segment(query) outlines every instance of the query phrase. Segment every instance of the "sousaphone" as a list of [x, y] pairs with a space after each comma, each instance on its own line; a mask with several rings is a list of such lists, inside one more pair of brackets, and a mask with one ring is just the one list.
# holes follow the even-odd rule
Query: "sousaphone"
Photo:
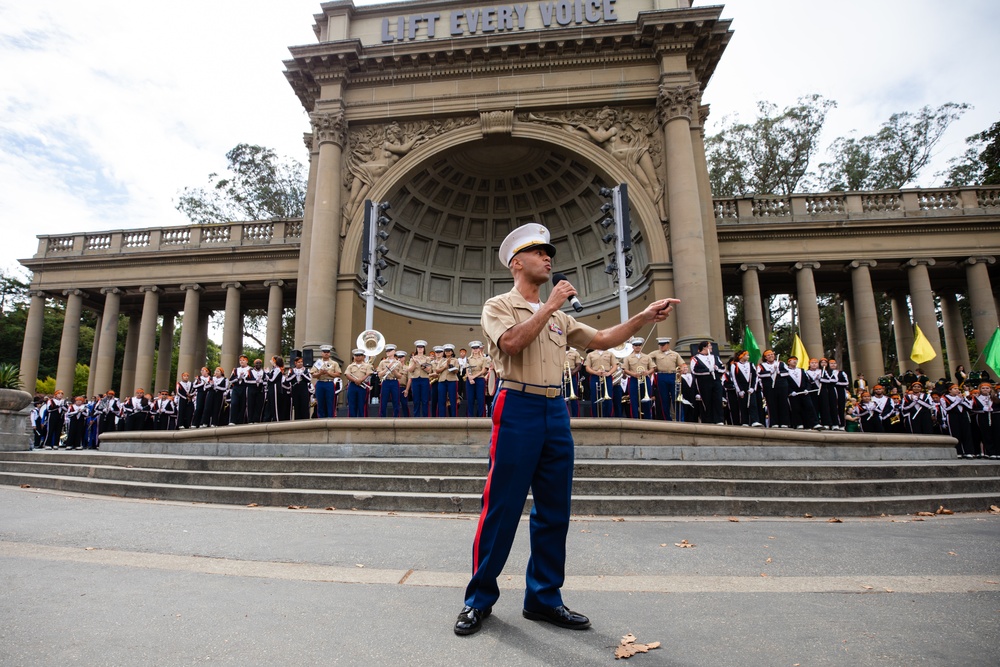
[[356, 342], [357, 347], [363, 351], [368, 359], [378, 356], [384, 349], [386, 343], [385, 338], [378, 330], [365, 330], [357, 337]]

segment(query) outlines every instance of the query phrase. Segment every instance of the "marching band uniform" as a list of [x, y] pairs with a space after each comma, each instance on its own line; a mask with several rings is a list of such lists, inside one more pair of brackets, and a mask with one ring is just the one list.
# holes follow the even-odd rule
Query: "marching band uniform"
[[231, 391], [229, 425], [243, 424], [247, 423], [248, 411], [247, 401], [250, 369], [247, 363], [249, 359], [245, 356], [240, 356], [239, 361], [240, 365], [233, 369], [229, 381]]
[[98, 412], [98, 405], [104, 401], [104, 397], [99, 397], [97, 401], [91, 400], [86, 404], [87, 414], [85, 422], [85, 429], [83, 441], [83, 449], [97, 449], [100, 430], [103, 418], [102, 414]]
[[[832, 367], [829, 371], [834, 375], [835, 380], [834, 385], [834, 389], [835, 413], [838, 418], [838, 426], [834, 426], [835, 429], [842, 430], [846, 429], [845, 412], [847, 397], [847, 389], [849, 385], [849, 378], [846, 372]], [[830, 361], [831, 367], [834, 363], [834, 360]]]
[[694, 377], [697, 388], [696, 398], [701, 404], [701, 418], [703, 423], [723, 425], [723, 390], [721, 378], [725, 373], [725, 369], [712, 352], [712, 344], [706, 341], [699, 345], [698, 352], [691, 360], [691, 371]]
[[[438, 416], [456, 417], [457, 401], [457, 384], [459, 368], [457, 360], [454, 356], [454, 345], [449, 343], [443, 346], [444, 356], [436, 361], [435, 368], [438, 374]], [[449, 350], [453, 355], [448, 356]]]
[[74, 403], [68, 406], [65, 418], [65, 422], [67, 430], [67, 437], [65, 443], [65, 448], [70, 449], [82, 449], [88, 413], [87, 407], [82, 397], [78, 397]]
[[171, 421], [176, 414], [176, 406], [173, 400], [166, 396], [167, 390], [160, 391], [160, 397], [155, 400], [153, 407], [151, 411], [154, 415], [155, 430], [171, 430]]
[[699, 421], [700, 417], [699, 410], [700, 405], [697, 396], [697, 386], [688, 366], [684, 365], [679, 369], [680, 373], [680, 387], [681, 393], [678, 419], [683, 419], [684, 422], [694, 423]]
[[178, 429], [190, 428], [192, 423], [194, 408], [194, 383], [189, 380], [182, 379], [188, 373], [183, 373], [181, 380], [176, 383], [176, 394], [178, 403], [177, 407], [178, 423]]
[[207, 368], [203, 367], [193, 384], [194, 396], [194, 413], [192, 419], [192, 427], [197, 428], [205, 425], [204, 419], [206, 411], [206, 406], [208, 398], [208, 393], [212, 385], [212, 378]]
[[661, 419], [669, 421], [673, 419], [672, 414], [676, 400], [676, 391], [677, 387], [676, 374], [683, 362], [680, 354], [668, 347], [671, 341], [670, 337], [661, 337], [656, 340], [660, 348], [648, 355], [656, 368], [655, 385]]
[[386, 356], [380, 361], [376, 372], [380, 381], [379, 417], [386, 417], [389, 402], [393, 404], [393, 414], [395, 418], [400, 418], [400, 379], [402, 375], [402, 363], [395, 358], [396, 345], [389, 344], [385, 346]]
[[956, 449], [959, 456], [963, 458], [973, 458], [975, 454], [971, 430], [970, 412], [972, 407], [972, 401], [961, 394], [958, 385], [951, 385], [949, 393], [941, 397], [939, 402], [943, 419], [946, 424], [948, 433], [958, 441]]
[[[841, 426], [838, 414], [837, 395], [836, 387], [838, 378], [836, 372], [830, 368], [828, 362], [821, 365], [819, 379], [819, 400], [821, 423], [826, 429], [839, 430]], [[844, 412], [841, 408], [840, 413]]]
[[113, 390], [109, 390], [98, 403], [96, 407], [96, 411], [99, 419], [98, 432], [98, 440], [97, 444], [99, 447], [99, 442], [100, 434], [106, 432], [113, 432], [117, 429], [118, 419], [121, 409], [121, 403], [115, 394]]
[[913, 383], [912, 392], [908, 392], [903, 404], [903, 411], [909, 410], [910, 431], [915, 434], [933, 434], [933, 416], [934, 405], [929, 395], [923, 389], [921, 383]]
[[998, 403], [994, 401], [991, 386], [985, 383], [980, 386], [978, 394], [973, 397], [971, 411], [974, 431], [978, 438], [981, 454], [977, 454], [991, 458], [997, 458], [999, 448], [996, 441], [997, 431], [996, 425], [1000, 424], [1000, 419], [996, 415]]
[[136, 395], [126, 400], [122, 405], [122, 412], [125, 419], [126, 427], [126, 431], [138, 431], [145, 430], [147, 425], [148, 416], [151, 411], [151, 406], [144, 393], [141, 389], [136, 391]]
[[[334, 378], [341, 376], [341, 369], [337, 361], [330, 358], [322, 358], [314, 362], [311, 371], [311, 376], [314, 381], [314, 390], [317, 402], [317, 412], [319, 418], [336, 417], [337, 392]], [[324, 356], [332, 351], [332, 346], [323, 345], [320, 349]]]
[[[650, 374], [656, 368], [649, 356], [642, 353], [641, 348], [644, 342], [643, 338], [634, 338], [631, 343], [634, 351], [623, 360], [623, 372], [628, 378], [628, 391], [630, 406], [630, 417], [637, 419], [652, 419], [652, 405], [651, 401], [653, 393], [650, 381]], [[646, 402], [642, 402], [642, 396], [649, 398]], [[646, 384], [644, 388], [639, 384]]]
[[33, 437], [32, 444], [32, 449], [41, 449], [43, 445], [45, 432], [45, 404], [37, 400], [33, 405], [30, 414], [30, 420], [32, 427], [32, 433]]
[[611, 407], [604, 399], [605, 395], [611, 396], [610, 385], [610, 376], [616, 366], [615, 358], [610, 351], [594, 350], [587, 354], [585, 361], [585, 368], [589, 376], [589, 392], [592, 417], [609, 417], [611, 413]]
[[723, 420], [725, 424], [732, 425], [739, 425], [738, 417], [737, 393], [732, 374], [736, 361], [735, 357], [731, 357], [726, 364], [726, 370], [722, 377], [723, 395]]
[[301, 356], [295, 360], [295, 364], [286, 377], [285, 386], [291, 396], [294, 415], [295, 420], [309, 419], [309, 413], [310, 403], [313, 391], [311, 373], [301, 362]]
[[[569, 364], [569, 375], [568, 382], [572, 384], [573, 389], [573, 393], [581, 392], [580, 385], [580, 373], [583, 363], [583, 359], [579, 352], [576, 348], [571, 347], [566, 350], [566, 358], [565, 363]], [[567, 400], [567, 406], [571, 417], [580, 417], [580, 401], [581, 397], [576, 400]], [[569, 387], [563, 389], [568, 397], [570, 394]]]
[[59, 447], [60, 439], [63, 428], [65, 416], [68, 411], [69, 407], [62, 391], [57, 391], [55, 395], [49, 399], [46, 408], [46, 425], [45, 448], [50, 449], [55, 449]]
[[265, 390], [262, 422], [280, 422], [290, 420], [291, 400], [285, 385], [285, 372], [283, 359], [275, 356], [272, 360], [272, 366], [264, 371], [264, 384]]
[[365, 360], [365, 352], [359, 348], [352, 351], [353, 361], [347, 367], [345, 372], [348, 382], [347, 389], [348, 417], [363, 417], [367, 416], [370, 386], [368, 382], [371, 375], [375, 372], [370, 363]]
[[831, 414], [827, 413], [825, 422], [822, 417], [823, 409], [821, 398], [822, 385], [821, 380], [823, 371], [819, 366], [818, 360], [814, 359], [810, 359], [808, 363], [808, 368], [803, 372], [807, 379], [807, 388], [808, 396], [811, 402], [820, 428], [829, 430], [832, 418]]
[[757, 427], [762, 425], [760, 414], [760, 407], [759, 378], [757, 368], [749, 360], [748, 352], [742, 352], [738, 357], [737, 361], [731, 368], [731, 380], [735, 389], [736, 397], [735, 406], [731, 406], [734, 420], [734, 424], [738, 424]]
[[466, 404], [468, 417], [486, 417], [486, 381], [485, 377], [490, 367], [490, 362], [482, 353], [483, 343], [477, 340], [469, 342], [472, 353], [467, 359], [466, 370]]
[[861, 396], [861, 400], [857, 407], [860, 431], [867, 433], [880, 433], [884, 432], [883, 421], [879, 405], [874, 401], [868, 392], [864, 392]]
[[[797, 429], [808, 428], [819, 429], [820, 427], [810, 394], [812, 390], [811, 382], [806, 372], [801, 369], [797, 368], [797, 358], [790, 356], [787, 372], [789, 395], [789, 402], [790, 422], [791, 426]], [[796, 360], [796, 366], [789, 365], [792, 360]]]
[[229, 387], [229, 382], [221, 368], [217, 368], [215, 373], [211, 380], [211, 384], [207, 386], [206, 404], [202, 424], [206, 426], [220, 426], [222, 423], [222, 413], [225, 399], [225, 395]]
[[413, 343], [417, 351], [411, 356], [407, 370], [410, 375], [414, 406], [414, 417], [428, 417], [430, 413], [431, 390], [430, 383], [430, 369], [433, 358], [425, 354], [427, 344], [425, 340], [418, 340]]
[[876, 385], [873, 389], [875, 393], [871, 395], [872, 411], [878, 416], [879, 422], [878, 428], [873, 423], [870, 430], [873, 432], [888, 432], [893, 412], [893, 404], [889, 397], [883, 393], [885, 388], [880, 385]]
[[253, 368], [250, 369], [247, 380], [247, 423], [259, 423], [262, 419], [267, 376], [260, 360], [255, 360]]

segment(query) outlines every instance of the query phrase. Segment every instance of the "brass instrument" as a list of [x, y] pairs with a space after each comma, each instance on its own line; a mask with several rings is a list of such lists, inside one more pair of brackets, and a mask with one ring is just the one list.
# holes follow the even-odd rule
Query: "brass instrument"
[[382, 352], [386, 343], [384, 336], [379, 332], [375, 330], [367, 330], [360, 333], [356, 340], [356, 346], [364, 351], [368, 361]]
[[395, 370], [399, 363], [397, 360], [393, 360], [391, 364], [388, 366], [384, 375], [380, 375], [379, 378], [380, 382], [385, 382], [387, 378], [394, 373]]
[[579, 400], [579, 398], [575, 391], [571, 368], [568, 360], [564, 362], [563, 385], [569, 385], [569, 393], [565, 398], [566, 401], [570, 401]]
[[[597, 403], [601, 403], [606, 400], [611, 400], [612, 397], [609, 394], [608, 389], [607, 378], [603, 375], [599, 375], [600, 383], [603, 390], [603, 394], [598, 397], [596, 401]], [[605, 370], [603, 364], [599, 369], [602, 374]]]
[[638, 378], [641, 383], [640, 392], [640, 402], [645, 403], [652, 402], [652, 398], [649, 393], [649, 388], [647, 380], [648, 376], [644, 374], [639, 378]]

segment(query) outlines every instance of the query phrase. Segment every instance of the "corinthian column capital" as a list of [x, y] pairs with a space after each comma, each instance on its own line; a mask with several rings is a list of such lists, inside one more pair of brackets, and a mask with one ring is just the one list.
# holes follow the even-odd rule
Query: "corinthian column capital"
[[685, 118], [690, 121], [698, 118], [698, 114], [701, 95], [701, 88], [699, 84], [683, 85], [678, 86], [661, 83], [659, 89], [659, 93], [657, 101], [657, 111], [663, 124], [678, 118]]
[[309, 114], [313, 127], [313, 134], [318, 144], [333, 143], [342, 148], [346, 145], [347, 123], [343, 110], [338, 110], [329, 112], [313, 112]]

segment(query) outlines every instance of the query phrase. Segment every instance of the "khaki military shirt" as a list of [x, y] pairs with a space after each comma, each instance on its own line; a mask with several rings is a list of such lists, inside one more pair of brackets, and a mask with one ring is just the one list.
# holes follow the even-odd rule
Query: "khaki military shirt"
[[583, 362], [583, 358], [577, 350], [572, 348], [566, 351], [566, 363], [567, 361], [571, 372], [576, 372], [577, 366]]
[[504, 352], [497, 343], [502, 335], [512, 327], [528, 320], [536, 311], [514, 287], [510, 292], [489, 299], [484, 305], [481, 322], [487, 341], [489, 355], [500, 378], [512, 381], [545, 386], [561, 386], [564, 369], [566, 345], [570, 344], [583, 348], [587, 347], [597, 333], [596, 329], [577, 321], [563, 310], [553, 313], [537, 338], [530, 342], [519, 355], [513, 357]]
[[489, 368], [490, 360], [485, 357], [478, 357], [472, 356], [467, 359], [467, 367], [466, 376], [467, 380], [471, 381], [479, 377], [485, 378], [486, 372]]
[[[457, 358], [454, 357], [450, 358], [441, 358], [434, 361], [434, 368], [438, 375], [438, 381], [457, 381], [460, 366]], [[453, 367], [456, 370], [448, 370]]]
[[429, 378], [433, 360], [433, 357], [426, 355], [419, 355], [415, 354], [411, 356], [408, 368], [409, 375], [413, 378]]
[[399, 376], [405, 363], [393, 358], [385, 358], [380, 361], [376, 371], [381, 381], [392, 380], [400, 380]]
[[589, 353], [586, 358], [585, 367], [597, 372], [605, 371], [609, 372], [613, 372], [617, 366], [617, 360], [610, 351], [598, 351], [596, 350]]
[[648, 355], [641, 353], [630, 353], [623, 361], [623, 369], [634, 375], [646, 375], [656, 367]]
[[[338, 362], [332, 358], [325, 362], [321, 359], [317, 360], [313, 365], [311, 371], [313, 381], [332, 381], [334, 378], [330, 375], [339, 376], [342, 372]], [[320, 371], [325, 371], [321, 375]]]
[[367, 362], [361, 362], [359, 363], [352, 363], [347, 366], [346, 374], [349, 380], [352, 380], [356, 382], [364, 382], [374, 371], [372, 365]]
[[664, 373], [676, 373], [683, 362], [682, 358], [679, 353], [671, 349], [665, 351], [657, 350], [648, 355], [655, 365], [657, 372]]

